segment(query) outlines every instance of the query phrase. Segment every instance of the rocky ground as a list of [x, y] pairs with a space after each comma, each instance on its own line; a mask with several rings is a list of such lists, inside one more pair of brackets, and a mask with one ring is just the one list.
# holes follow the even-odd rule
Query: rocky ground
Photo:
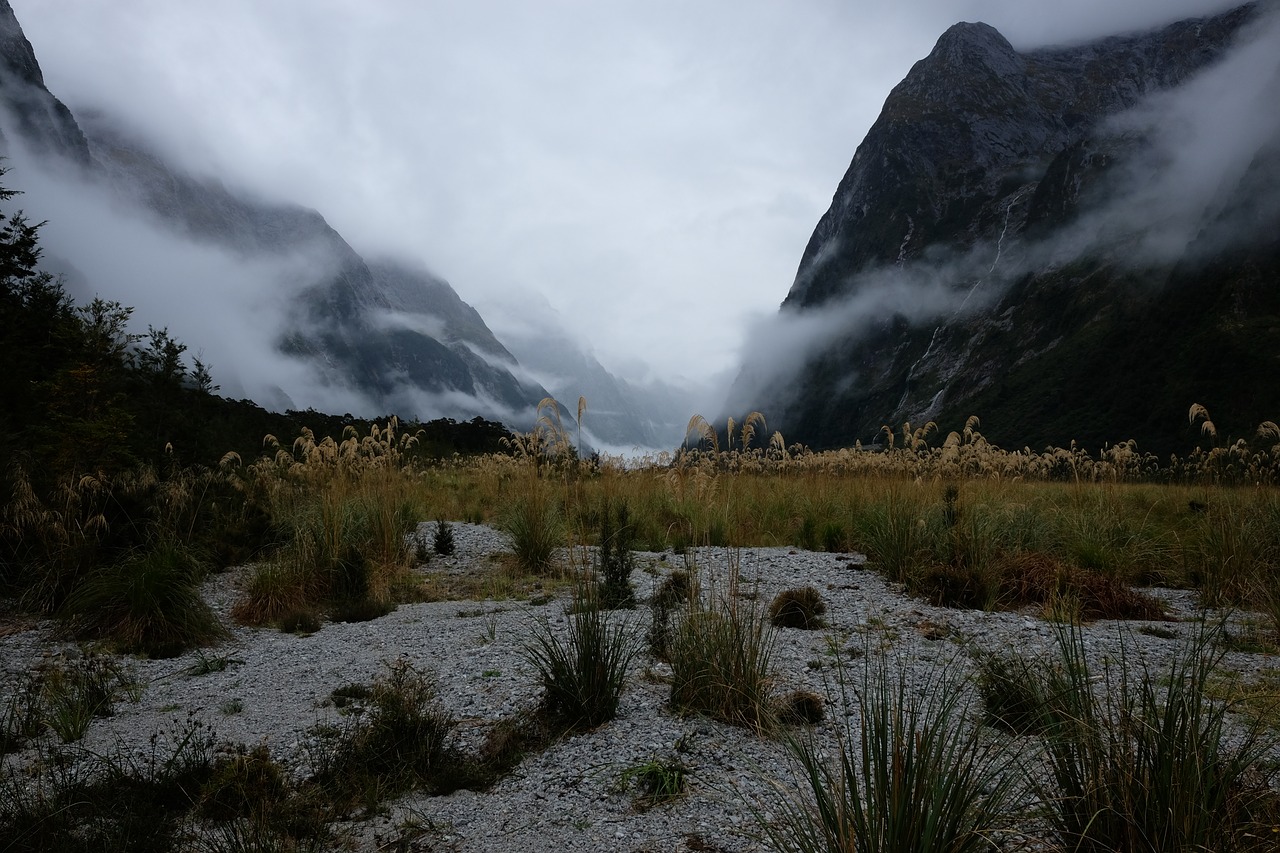
[[[462, 791], [443, 797], [411, 796], [389, 805], [385, 815], [348, 827], [358, 849], [491, 851], [760, 850], [758, 820], [769, 818], [794, 776], [786, 743], [696, 717], [681, 717], [667, 709], [667, 666], [642, 655], [632, 675], [616, 721], [555, 743], [485, 793]], [[548, 600], [452, 601], [403, 605], [387, 616], [368, 622], [326, 624], [310, 637], [237, 626], [227, 616], [245, 572], [216, 575], [206, 586], [207, 596], [233, 633], [228, 643], [175, 659], [130, 661], [137, 679], [145, 686], [137, 703], [120, 702], [115, 716], [95, 721], [80, 746], [88, 750], [145, 749], [151, 734], [194, 716], [211, 724], [220, 740], [268, 747], [275, 757], [303, 773], [310, 728], [340, 719], [330, 694], [343, 685], [371, 682], [399, 660], [433, 676], [441, 702], [459, 722], [458, 738], [478, 742], [492, 722], [536, 705], [540, 692], [536, 673], [520, 651], [539, 619], [564, 627], [568, 590]], [[906, 596], [852, 555], [802, 552], [785, 548], [755, 548], [732, 552], [713, 548], [686, 555], [640, 553], [634, 579], [643, 602], [664, 574], [694, 559], [702, 572], [724, 574], [729, 560], [737, 559], [744, 589], [763, 605], [785, 588], [813, 585], [829, 607], [823, 631], [777, 630], [773, 656], [779, 692], [805, 688], [827, 696], [827, 720], [800, 735], [831, 745], [849, 709], [835, 682], [839, 664], [856, 677], [868, 655], [884, 654], [922, 679], [944, 677], [959, 690], [971, 690], [970, 648], [1047, 650], [1053, 642], [1053, 626], [1032, 613], [987, 613], [936, 608]], [[1196, 599], [1192, 592], [1155, 589], [1175, 621], [1156, 623], [1166, 637], [1141, 632], [1142, 622], [1096, 622], [1085, 629], [1087, 649], [1097, 659], [1116, 657], [1122, 642], [1128, 658], [1158, 663], [1195, 629]], [[27, 673], [76, 648], [56, 638], [52, 624], [10, 621], [0, 627], [0, 692], [12, 692]], [[652, 759], [681, 761], [690, 771], [687, 794], [671, 804], [641, 810], [618, 784], [625, 770]], [[490, 527], [454, 524], [457, 552], [449, 558], [434, 557], [424, 570], [466, 573], [508, 546]], [[1247, 676], [1276, 665], [1271, 656], [1232, 652], [1226, 664]], [[650, 613], [644, 605], [627, 615], [637, 632], [648, 628]], [[202, 657], [225, 659], [226, 669], [200, 674]]]

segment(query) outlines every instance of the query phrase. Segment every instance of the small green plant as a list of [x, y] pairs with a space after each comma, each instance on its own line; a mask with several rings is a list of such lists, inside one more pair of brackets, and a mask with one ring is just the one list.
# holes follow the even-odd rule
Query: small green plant
[[538, 671], [545, 690], [545, 708], [549, 717], [570, 728], [591, 729], [615, 717], [629, 667], [640, 650], [627, 622], [617, 621], [611, 611], [603, 609], [593, 599], [595, 592], [591, 585], [583, 584], [578, 587], [573, 608], [568, 617], [568, 632], [563, 638], [557, 635], [548, 622], [541, 622], [530, 640], [523, 647], [524, 656]]
[[628, 507], [625, 501], [618, 506], [616, 520], [610, 503], [606, 501], [601, 514], [600, 542], [598, 559], [600, 579], [599, 599], [601, 605], [607, 609], [633, 609], [636, 602], [631, 576], [635, 566], [632, 548], [634, 535]]
[[241, 713], [244, 709], [244, 704], [242, 700], [238, 698], [232, 698], [222, 703], [218, 708], [224, 716], [229, 716]]
[[432, 544], [434, 552], [441, 556], [450, 556], [455, 553], [456, 547], [454, 533], [452, 525], [442, 519], [438, 519], [435, 525]]
[[195, 677], [224, 671], [230, 667], [244, 662], [233, 658], [228, 654], [219, 655], [207, 653], [204, 649], [196, 649], [194, 662], [186, 670], [187, 675]]
[[633, 800], [633, 805], [641, 811], [672, 802], [684, 795], [689, 769], [679, 760], [654, 758], [625, 768], [620, 774], [615, 789], [620, 792], [635, 788], [639, 791]]
[[770, 620], [775, 627], [793, 628], [811, 630], [823, 627], [825, 623], [822, 617], [827, 611], [826, 605], [817, 589], [810, 586], [784, 590], [775, 597], [769, 608]]

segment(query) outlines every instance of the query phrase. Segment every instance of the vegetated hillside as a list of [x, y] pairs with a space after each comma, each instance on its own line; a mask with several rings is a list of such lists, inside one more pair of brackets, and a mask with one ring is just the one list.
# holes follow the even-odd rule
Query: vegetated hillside
[[[940, 421], [945, 432], [978, 413], [987, 438], [1007, 446], [1079, 443], [1092, 447], [1133, 438], [1156, 453], [1183, 452], [1191, 446], [1186, 407], [1200, 401], [1214, 411], [1221, 435], [1243, 436], [1280, 410], [1280, 182], [1280, 135], [1275, 123], [1255, 118], [1278, 94], [1268, 65], [1280, 36], [1276, 20], [1250, 4], [1223, 14], [1068, 48], [1017, 51], [995, 30], [983, 24], [956, 24], [892, 92], [816, 228], [778, 318], [776, 340], [757, 340], [760, 358], [748, 359], [731, 395], [729, 412], [763, 411], [788, 440], [824, 448], [874, 440], [884, 423]], [[784, 342], [808, 341], [805, 352]]]
[[[157, 228], [253, 261], [269, 261], [279, 268], [280, 301], [292, 305], [274, 344], [281, 353], [303, 361], [317, 383], [352, 389], [368, 401], [370, 415], [391, 409], [408, 416], [446, 415], [466, 418], [479, 414], [516, 420], [529, 417], [546, 390], [516, 377], [515, 359], [494, 337], [481, 318], [447, 283], [422, 269], [395, 261], [366, 262], [315, 210], [259, 200], [228, 189], [216, 181], [186, 174], [104, 114], [77, 117], [46, 89], [36, 56], [6, 0], [0, 0], [0, 99], [5, 147], [12, 157], [15, 139], [47, 163], [68, 167], [73, 176], [139, 209]], [[268, 402], [281, 408], [296, 405], [286, 388]], [[193, 283], [164, 282], [168, 286], [198, 286]], [[91, 288], [93, 269], [84, 269]]]

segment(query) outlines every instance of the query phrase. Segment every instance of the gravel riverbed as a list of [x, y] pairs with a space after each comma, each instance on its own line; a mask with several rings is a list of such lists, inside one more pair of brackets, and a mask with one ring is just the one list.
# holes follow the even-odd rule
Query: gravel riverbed
[[[564, 738], [525, 762], [486, 793], [463, 791], [439, 798], [414, 794], [390, 804], [384, 814], [348, 827], [355, 849], [490, 851], [628, 851], [759, 850], [757, 818], [769, 816], [794, 774], [786, 744], [701, 718], [677, 716], [668, 709], [667, 667], [642, 654], [633, 670], [617, 719], [593, 731]], [[226, 669], [193, 676], [197, 652], [173, 659], [128, 661], [144, 688], [139, 702], [120, 701], [113, 717], [95, 720], [79, 746], [87, 750], [145, 749], [151, 734], [194, 716], [210, 723], [221, 741], [267, 746], [275, 757], [293, 768], [303, 767], [309, 728], [340, 719], [330, 694], [341, 685], [371, 682], [401, 660], [434, 678], [441, 704], [458, 720], [457, 737], [477, 743], [492, 722], [536, 705], [541, 694], [535, 671], [520, 652], [540, 619], [562, 629], [566, 624], [567, 589], [547, 601], [452, 601], [401, 605], [389, 615], [364, 623], [327, 623], [310, 637], [236, 625], [227, 616], [247, 569], [217, 574], [206, 583], [205, 595], [232, 631], [230, 640], [202, 654], [228, 658]], [[749, 547], [738, 551], [705, 548], [689, 555], [639, 553], [634, 579], [642, 605], [625, 615], [639, 633], [650, 625], [645, 602], [661, 577], [695, 558], [701, 572], [724, 575], [730, 560], [737, 560], [743, 586], [763, 607], [782, 589], [814, 585], [827, 603], [826, 629], [811, 631], [777, 629], [773, 657], [779, 692], [808, 688], [828, 697], [827, 719], [804, 734], [831, 748], [847, 707], [834, 683], [838, 658], [855, 674], [861, 654], [885, 654], [923, 679], [942, 673], [956, 689], [972, 690], [970, 648], [1034, 652], [1052, 647], [1055, 628], [1033, 613], [964, 611], [934, 607], [912, 598], [864, 566], [861, 556]], [[1120, 653], [1158, 666], [1195, 627], [1197, 600], [1193, 591], [1151, 590], [1169, 605], [1171, 639], [1139, 632], [1143, 622], [1097, 622], [1085, 627], [1086, 648], [1097, 662]], [[0, 702], [31, 672], [77, 647], [57, 639], [52, 623], [0, 621]], [[640, 811], [617, 782], [625, 769], [654, 758], [680, 760], [690, 771], [687, 795], [670, 804]], [[455, 523], [456, 554], [431, 559], [426, 571], [467, 572], [508, 547], [503, 535], [485, 526]], [[1277, 665], [1268, 655], [1230, 653], [1226, 664], [1248, 676]]]

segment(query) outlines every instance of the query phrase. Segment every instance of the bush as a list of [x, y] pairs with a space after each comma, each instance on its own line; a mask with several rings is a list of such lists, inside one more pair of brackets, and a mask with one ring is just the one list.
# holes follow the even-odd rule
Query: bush
[[449, 556], [455, 553], [456, 547], [452, 525], [442, 519], [438, 519], [433, 533], [433, 549], [436, 554], [443, 556]]
[[775, 597], [769, 608], [770, 620], [775, 627], [793, 628], [809, 630], [823, 627], [825, 623], [822, 617], [826, 612], [826, 605], [817, 589], [811, 586], [784, 590]]
[[583, 586], [579, 590], [566, 637], [560, 639], [545, 621], [535, 632], [533, 639], [523, 646], [524, 656], [538, 669], [545, 691], [545, 708], [549, 717], [570, 728], [591, 729], [615, 717], [629, 666], [639, 651], [638, 644], [630, 634], [626, 623], [614, 623], [609, 612], [592, 599], [591, 588]]

